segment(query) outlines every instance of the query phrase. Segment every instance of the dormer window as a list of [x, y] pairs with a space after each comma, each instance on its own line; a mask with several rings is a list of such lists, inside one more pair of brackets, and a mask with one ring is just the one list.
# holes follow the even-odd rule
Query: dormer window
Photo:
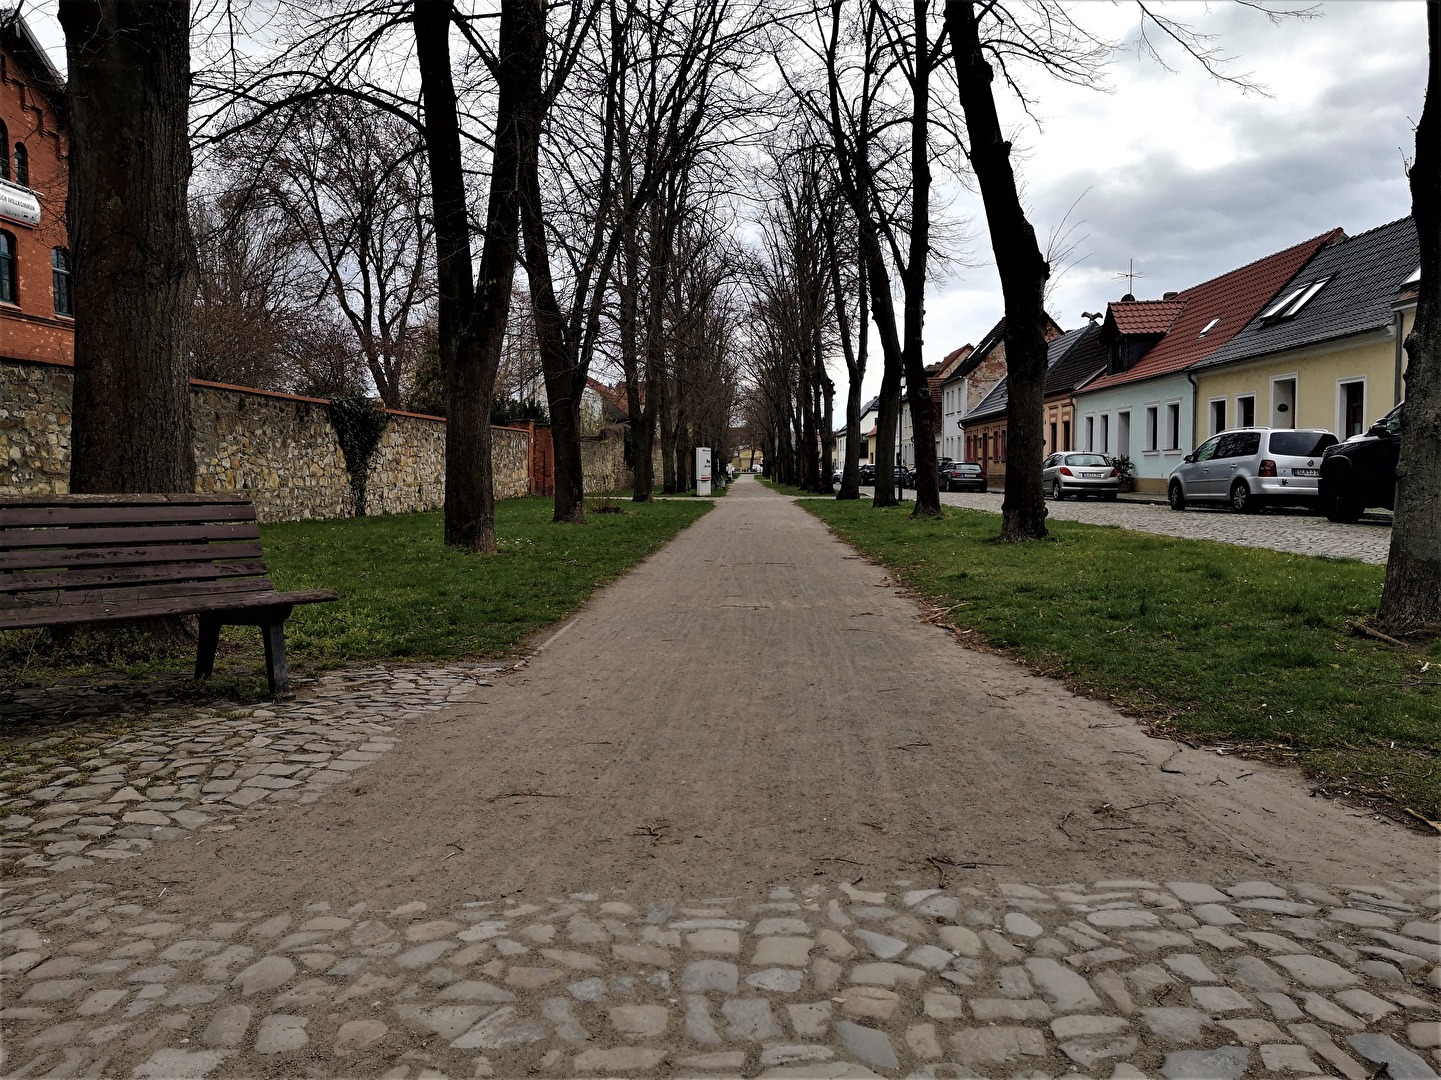
[[1403, 289], [1419, 285], [1421, 274], [1421, 269], [1419, 265], [1402, 284]]
[[1279, 321], [1292, 318], [1301, 311], [1304, 307], [1328, 282], [1330, 278], [1324, 278], [1303, 285], [1290, 291], [1262, 312], [1261, 319], [1268, 321]]
[[1219, 317], [1216, 317], [1207, 322], [1200, 332], [1197, 338], [1204, 338], [1221, 321]]

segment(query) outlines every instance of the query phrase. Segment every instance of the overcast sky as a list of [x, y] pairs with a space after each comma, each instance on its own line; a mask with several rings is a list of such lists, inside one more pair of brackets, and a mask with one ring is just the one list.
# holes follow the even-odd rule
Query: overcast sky
[[[1115, 56], [1106, 92], [1032, 79], [1029, 88], [1038, 100], [1039, 128], [1010, 100], [1001, 104], [1018, 149], [1018, 165], [1032, 219], [1043, 242], [1079, 198], [1070, 216], [1080, 261], [1056, 283], [1049, 308], [1067, 330], [1127, 290], [1119, 275], [1133, 258], [1139, 275], [1133, 291], [1143, 298], [1183, 289], [1337, 226], [1353, 235], [1409, 213], [1404, 161], [1414, 152], [1414, 125], [1421, 111], [1427, 69], [1424, 0], [1336, 0], [1318, 5], [1322, 17], [1273, 25], [1264, 15], [1234, 3], [1174, 0], [1161, 6], [1167, 13], [1208, 32], [1233, 60], [1230, 71], [1250, 74], [1270, 90], [1266, 97], [1218, 84], [1176, 48], [1166, 53], [1171, 72], [1131, 48]], [[973, 244], [956, 260], [965, 266], [933, 286], [927, 303], [926, 362], [982, 337], [1003, 310], [977, 197], [961, 189], [948, 193], [953, 214], [973, 217]], [[1076, 19], [1105, 39], [1134, 41], [1139, 22], [1134, 3], [1083, 0], [1075, 5]], [[23, 7], [32, 27], [63, 71], [63, 43], [51, 0]], [[866, 377], [866, 393], [875, 393], [880, 377], [878, 360]]]

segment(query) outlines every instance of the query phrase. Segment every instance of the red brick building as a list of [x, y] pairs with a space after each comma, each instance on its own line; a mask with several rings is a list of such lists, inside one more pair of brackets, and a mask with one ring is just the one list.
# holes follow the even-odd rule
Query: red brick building
[[73, 299], [67, 238], [68, 142], [63, 81], [17, 11], [0, 9], [0, 201], [0, 356], [57, 361], [73, 361]]

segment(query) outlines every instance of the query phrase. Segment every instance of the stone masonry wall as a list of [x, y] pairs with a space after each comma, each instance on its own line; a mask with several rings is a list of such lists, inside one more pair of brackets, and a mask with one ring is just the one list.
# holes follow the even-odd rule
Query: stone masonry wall
[[[353, 514], [347, 469], [323, 400], [249, 390], [196, 381], [191, 388], [195, 430], [196, 490], [203, 493], [246, 492], [254, 499], [261, 521], [341, 517]], [[73, 370], [67, 366], [0, 359], [0, 495], [68, 493]], [[378, 450], [371, 463], [366, 509], [370, 515], [440, 509], [444, 499], [444, 420], [393, 411]], [[491, 430], [497, 498], [524, 496], [528, 491], [529, 440], [525, 431], [498, 427]]]
[[581, 443], [584, 489], [587, 494], [627, 490], [633, 486], [634, 480], [632, 470], [626, 465], [623, 430], [619, 428], [608, 428], [597, 436], [582, 438]]

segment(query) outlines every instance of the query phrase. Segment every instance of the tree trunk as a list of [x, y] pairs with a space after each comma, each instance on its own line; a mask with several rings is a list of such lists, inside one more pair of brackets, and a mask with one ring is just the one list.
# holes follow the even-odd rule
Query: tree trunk
[[1043, 407], [1047, 349], [1044, 292], [1050, 270], [1022, 206], [1010, 160], [1011, 144], [1004, 139], [993, 95], [994, 73], [982, 50], [974, 0], [946, 0], [945, 13], [957, 69], [958, 96], [965, 115], [969, 144], [969, 159], [982, 196], [992, 246], [1003, 291], [1009, 394], [1006, 485], [1002, 511], [1002, 539], [1008, 541], [1043, 538], [1048, 534], [1041, 465], [1044, 456]]
[[193, 491], [195, 470], [189, 384], [188, 325], [199, 283], [186, 197], [192, 164], [188, 134], [189, 5], [181, 0], [61, 0], [58, 13], [66, 35], [70, 106], [69, 237], [79, 317], [76, 322], [71, 490], [78, 493], [187, 493]]
[[452, 10], [449, 1], [416, 4], [413, 20], [425, 118], [425, 143], [431, 179], [437, 250], [438, 339], [447, 397], [445, 544], [490, 553], [496, 550], [494, 492], [489, 413], [509, 310], [515, 266], [519, 250], [520, 166], [529, 150], [522, 143], [533, 133], [521, 122], [538, 97], [545, 44], [545, 15], [541, 0], [511, 0], [501, 10], [494, 151], [478, 287], [471, 279], [471, 243], [456, 96], [451, 73], [449, 38]]
[[833, 242], [830, 247], [832, 280], [839, 330], [848, 372], [848, 391], [846, 409], [846, 449], [838, 500], [859, 499], [859, 460], [863, 434], [860, 430], [860, 407], [862, 403], [862, 383], [866, 367], [868, 328], [865, 272], [863, 261], [859, 269], [858, 309], [856, 322], [858, 329], [856, 345], [853, 350], [837, 254]]
[[1397, 475], [1395, 515], [1384, 590], [1377, 620], [1391, 633], [1441, 632], [1441, 0], [1431, 0], [1427, 3], [1429, 72], [1424, 106], [1416, 133], [1416, 155], [1410, 171], [1414, 221], [1419, 238], [1421, 275], [1415, 320], [1407, 341], [1406, 397]]

